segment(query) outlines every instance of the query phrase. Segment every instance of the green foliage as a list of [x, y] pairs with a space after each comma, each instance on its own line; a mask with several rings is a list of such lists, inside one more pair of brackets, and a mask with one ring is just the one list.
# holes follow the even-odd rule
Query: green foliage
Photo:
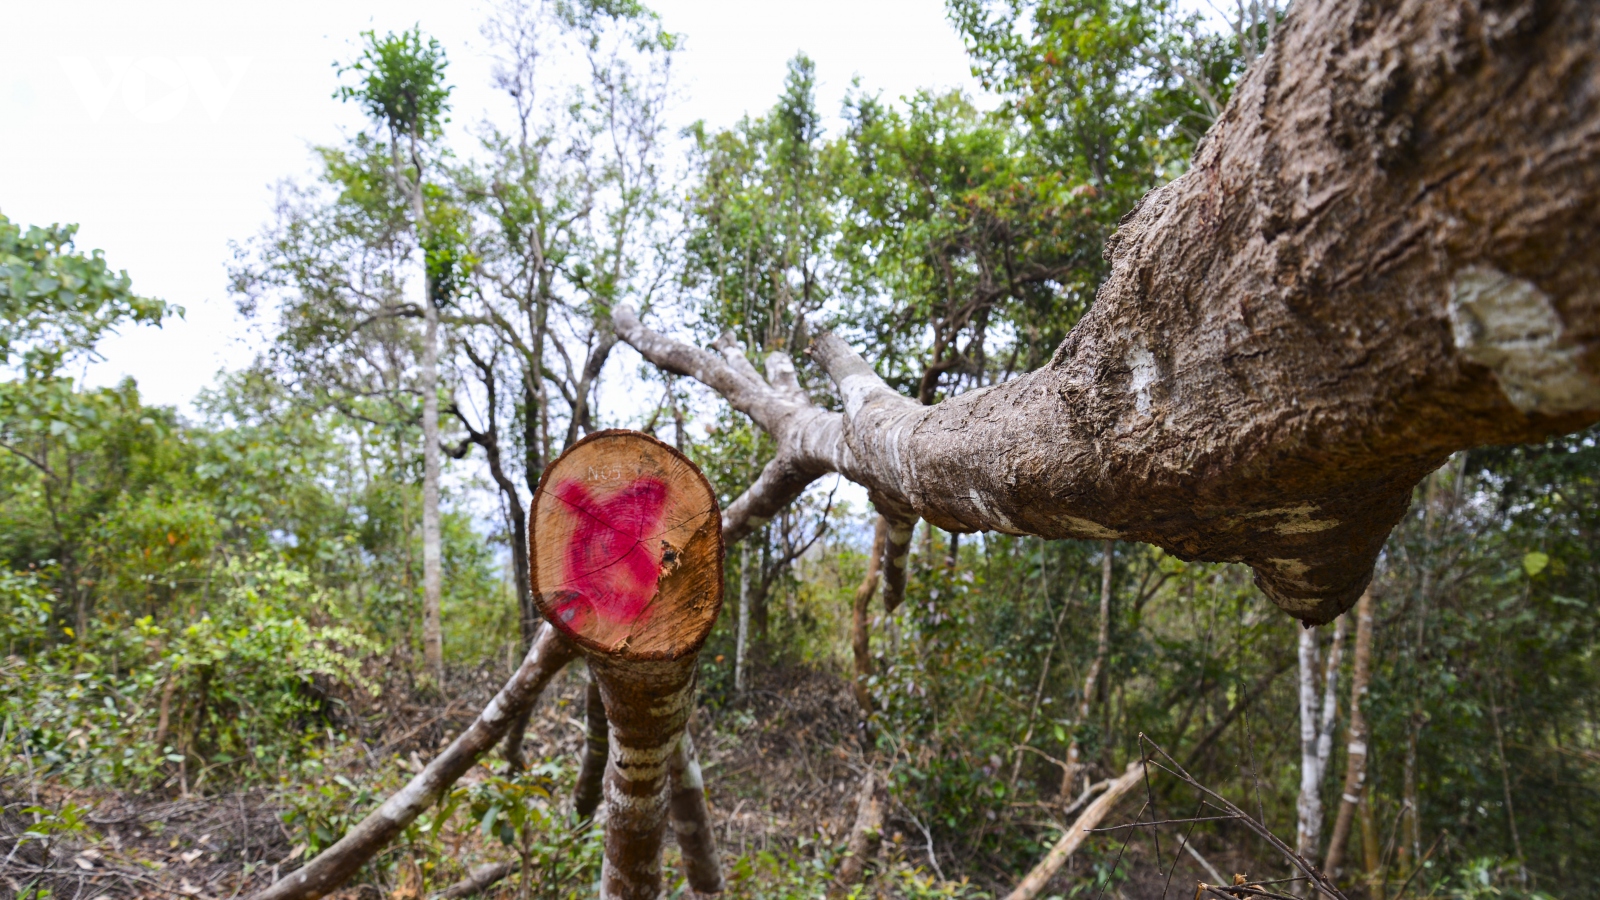
[[571, 760], [545, 761], [509, 776], [492, 774], [465, 789], [457, 790], [434, 818], [435, 823], [447, 820], [458, 803], [483, 839], [496, 841], [517, 854], [523, 864], [519, 875], [525, 895], [546, 900], [573, 900], [590, 895], [600, 876], [603, 847], [602, 829], [593, 820], [577, 821], [563, 810], [563, 799], [568, 795], [577, 774]]
[[340, 74], [353, 73], [359, 84], [341, 86], [334, 95], [339, 99], [358, 103], [373, 121], [390, 130], [392, 134], [415, 141], [436, 136], [445, 120], [451, 88], [444, 81], [444, 72], [448, 64], [442, 47], [436, 39], [423, 36], [418, 25], [409, 30], [378, 37], [374, 31], [363, 32], [364, 46], [354, 62], [338, 67]]
[[198, 619], [181, 628], [167, 629], [145, 615], [116, 630], [97, 629], [92, 640], [65, 645], [25, 661], [15, 657], [0, 674], [5, 683], [3, 714], [21, 734], [37, 772], [55, 775], [70, 783], [148, 785], [171, 774], [167, 763], [192, 763], [196, 787], [212, 769], [221, 777], [271, 775], [320, 737], [326, 726], [329, 692], [337, 687], [376, 693], [378, 688], [362, 671], [363, 660], [379, 650], [375, 643], [348, 626], [313, 625], [290, 609], [313, 609], [322, 601], [305, 576], [277, 561], [259, 557], [231, 562], [222, 569], [214, 598]]
[[39, 572], [14, 572], [7, 568], [0, 568], [0, 638], [4, 640], [7, 656], [20, 654], [29, 655], [41, 649], [48, 635], [54, 599]]
[[50, 378], [72, 357], [93, 354], [95, 345], [106, 333], [125, 323], [159, 325], [167, 315], [182, 314], [181, 308], [134, 294], [126, 272], [112, 272], [99, 250], [85, 256], [74, 248], [75, 225], [31, 226], [25, 229], [0, 213], [0, 367], [19, 366], [28, 379]]

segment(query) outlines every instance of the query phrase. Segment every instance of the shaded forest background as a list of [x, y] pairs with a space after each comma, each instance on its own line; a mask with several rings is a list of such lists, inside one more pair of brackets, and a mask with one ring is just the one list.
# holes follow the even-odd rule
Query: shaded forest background
[[[520, 660], [533, 624], [521, 548], [526, 507], [541, 470], [575, 439], [603, 427], [638, 427], [681, 447], [731, 502], [771, 458], [767, 437], [702, 391], [662, 375], [616, 342], [609, 312], [623, 302], [703, 345], [729, 331], [751, 357], [804, 347], [804, 319], [844, 334], [893, 386], [925, 403], [997, 383], [1048, 361], [1107, 273], [1100, 248], [1145, 192], [1178, 175], [1284, 11], [1254, 3], [1209, 17], [1145, 0], [950, 0], [948, 11], [991, 98], [933, 93], [887, 99], [858, 84], [834, 117], [815, 106], [813, 64], [798, 55], [771, 110], [724, 130], [672, 125], [674, 36], [632, 2], [503, 6], [484, 24], [517, 116], [476, 126], [471, 146], [446, 143], [447, 58], [424, 34], [371, 35], [338, 82], [373, 125], [317, 152], [320, 178], [280, 185], [274, 219], [239, 241], [231, 275], [238, 305], [267, 339], [256, 364], [201, 389], [191, 414], [143, 404], [135, 383], [88, 389], [72, 376], [106, 332], [181, 314], [72, 242], [72, 228], [0, 221], [0, 786], [8, 889], [30, 898], [147, 889], [226, 897], [310, 858], [437, 751]], [[827, 893], [854, 816], [855, 785], [868, 758], [887, 761], [891, 799], [885, 846], [860, 896], [1003, 896], [1059, 836], [1084, 785], [1121, 772], [1144, 734], [1285, 836], [1295, 832], [1302, 777], [1300, 628], [1259, 594], [1242, 567], [1182, 562], [1148, 546], [950, 534], [918, 525], [903, 606], [871, 606], [871, 716], [861, 722], [852, 693], [851, 608], [871, 547], [871, 512], [826, 484], [728, 552], [728, 604], [703, 657], [697, 732], [733, 896], [812, 897]], [[1374, 581], [1366, 810], [1352, 833], [1343, 882], [1368, 897], [1600, 896], [1600, 484], [1600, 451], [1592, 431], [1535, 447], [1463, 452], [1418, 486], [1412, 511], [1391, 537]], [[588, 896], [599, 870], [598, 834], [567, 815], [579, 744], [581, 675], [572, 674], [536, 717], [527, 772], [490, 760], [360, 877], [399, 899], [429, 895], [484, 860], [519, 859], [508, 896]], [[1289, 869], [1242, 827], [1218, 821], [1193, 828], [1196, 857], [1121, 832], [1094, 838], [1051, 885], [1059, 896], [1163, 896], [1166, 867], [1180, 864], [1177, 897], [1214, 868], [1264, 877]], [[427, 305], [437, 321], [444, 496], [441, 672], [427, 666], [422, 607], [423, 379]], [[1320, 791], [1325, 843], [1342, 791], [1352, 673], [1328, 626], [1317, 630], [1311, 676], [1338, 699]], [[372, 75], [398, 60], [424, 67], [436, 102], [407, 119], [375, 103]], [[1188, 816], [1189, 795], [1158, 783], [1160, 808]], [[825, 389], [826, 377], [802, 365], [801, 383]], [[144, 879], [93, 880], [120, 866]]]

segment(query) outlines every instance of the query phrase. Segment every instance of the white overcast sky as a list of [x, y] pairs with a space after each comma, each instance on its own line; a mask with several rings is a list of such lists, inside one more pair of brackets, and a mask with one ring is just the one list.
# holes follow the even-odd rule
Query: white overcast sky
[[[132, 374], [148, 402], [183, 407], [219, 370], [247, 363], [253, 346], [225, 288], [229, 242], [254, 236], [269, 218], [274, 182], [310, 172], [309, 146], [334, 141], [357, 122], [355, 110], [332, 99], [335, 60], [349, 60], [360, 30], [398, 30], [417, 24], [444, 43], [449, 56], [456, 128], [480, 122], [496, 102], [479, 30], [485, 7], [471, 2], [300, 0], [262, 4], [147, 2], [0, 2], [0, 211], [21, 224], [78, 223], [80, 249], [103, 248], [112, 267], [129, 271], [137, 291], [182, 305], [188, 316], [161, 329], [135, 328], [102, 344], [105, 360], [87, 372], [90, 383], [103, 384]], [[655, 0], [665, 26], [687, 38], [674, 74], [681, 97], [674, 119], [681, 125], [700, 118], [720, 127], [771, 107], [781, 87], [787, 60], [802, 49], [817, 62], [819, 106], [833, 114], [853, 77], [891, 99], [925, 87], [976, 90], [961, 43], [945, 20], [942, 0], [812, 0], [806, 4], [765, 0]]]

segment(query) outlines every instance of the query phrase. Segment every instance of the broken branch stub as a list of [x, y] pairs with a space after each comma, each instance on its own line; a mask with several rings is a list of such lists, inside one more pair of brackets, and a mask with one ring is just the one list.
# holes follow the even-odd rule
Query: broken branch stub
[[668, 769], [692, 708], [698, 654], [721, 608], [723, 583], [722, 521], [714, 493], [700, 470], [673, 447], [637, 431], [599, 431], [574, 445], [546, 470], [533, 501], [531, 532], [539, 537], [530, 548], [530, 575], [534, 599], [542, 614], [585, 654], [600, 691], [612, 733], [603, 789], [608, 810], [601, 892], [602, 898], [657, 898], [661, 889], [660, 853], [669, 814]]

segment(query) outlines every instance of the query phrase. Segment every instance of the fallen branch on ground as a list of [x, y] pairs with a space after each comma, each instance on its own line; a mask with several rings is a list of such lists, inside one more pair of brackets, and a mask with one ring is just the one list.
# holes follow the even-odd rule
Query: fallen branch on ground
[[1129, 764], [1123, 775], [1106, 783], [1103, 793], [1084, 811], [1046, 855], [1006, 898], [1006, 900], [1032, 900], [1040, 894], [1051, 879], [1087, 838], [1091, 831], [1115, 806], [1120, 799], [1140, 783], [1143, 777], [1142, 761], [1137, 760]]
[[535, 703], [549, 681], [578, 654], [575, 647], [547, 623], [540, 631], [519, 669], [483, 710], [474, 722], [401, 790], [393, 794], [339, 840], [301, 868], [254, 895], [250, 900], [313, 900], [335, 890], [386, 846], [393, 838], [430, 806], [504, 736], [518, 714]]

